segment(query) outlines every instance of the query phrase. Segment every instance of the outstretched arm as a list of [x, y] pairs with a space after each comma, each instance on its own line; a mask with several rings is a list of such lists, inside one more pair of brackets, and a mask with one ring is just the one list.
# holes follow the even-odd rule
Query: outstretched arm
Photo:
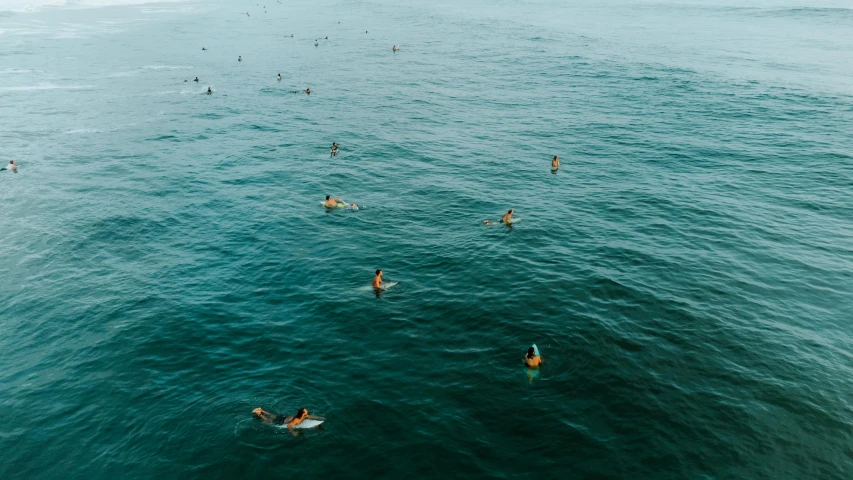
[[252, 413], [257, 417], [268, 423], [272, 423], [275, 417], [275, 415], [269, 412], [267, 412], [260, 408], [256, 408]]

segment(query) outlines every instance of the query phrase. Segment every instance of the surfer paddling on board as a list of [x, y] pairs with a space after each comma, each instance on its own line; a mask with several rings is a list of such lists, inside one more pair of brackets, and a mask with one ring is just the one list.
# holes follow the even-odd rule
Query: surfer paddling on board
[[529, 367], [538, 367], [544, 362], [540, 355], [538, 355], [537, 349], [532, 345], [528, 350], [526, 357], [524, 359], [525, 364]]
[[328, 208], [336, 208], [338, 203], [342, 203], [343, 205], [344, 201], [341, 198], [337, 197], [331, 197], [327, 195], [326, 198], [326, 202], [325, 200], [324, 206]]
[[295, 415], [291, 416], [280, 415], [276, 415], [266, 411], [261, 408], [255, 408], [252, 413], [255, 417], [274, 425], [286, 425], [288, 429], [292, 430], [294, 426], [301, 424], [306, 419], [323, 420], [322, 418], [310, 415], [306, 408], [300, 408]]
[[0, 169], [1, 170], [17, 171], [17, 164], [15, 164], [14, 160], [10, 160], [10, 163], [5, 167]]
[[500, 222], [508, 225], [512, 225], [512, 215], [514, 214], [514, 210], [510, 209], [507, 213], [503, 215]]

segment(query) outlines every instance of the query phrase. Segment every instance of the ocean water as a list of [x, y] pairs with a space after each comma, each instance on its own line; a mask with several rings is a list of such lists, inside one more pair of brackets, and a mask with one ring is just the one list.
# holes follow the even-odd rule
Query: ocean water
[[[14, 0], [0, 3], [0, 163], [17, 160], [18, 172], [0, 171], [0, 478], [451, 478], [848, 479], [853, 477], [853, 4], [845, 1], [410, 0], [282, 1], [247, 2], [230, 0], [171, 2]], [[291, 414], [300, 406], [328, 419], [322, 427], [295, 435], [251, 419], [253, 407]], [[540, 346], [545, 363], [536, 373], [523, 368], [520, 358], [531, 342]], [[327, 211], [318, 204], [327, 193], [361, 205], [360, 211]], [[378, 297], [368, 286], [377, 267], [399, 284]], [[482, 225], [511, 208], [525, 221], [513, 227]], [[553, 154], [563, 162], [556, 174], [549, 169]], [[337, 158], [328, 157], [333, 140], [342, 147]]]

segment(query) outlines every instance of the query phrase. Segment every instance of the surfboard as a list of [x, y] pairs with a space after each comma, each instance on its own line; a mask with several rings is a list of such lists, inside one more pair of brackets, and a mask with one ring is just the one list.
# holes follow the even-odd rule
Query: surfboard
[[539, 350], [536, 344], [532, 344], [532, 348], [534, 349], [534, 355], [538, 356], [540, 355]]
[[383, 283], [382, 287], [380, 287], [384, 290], [387, 290], [394, 286], [398, 284], [400, 282], [385, 282], [387, 283]]
[[325, 202], [320, 202], [319, 204], [324, 207], [327, 208], [349, 208], [351, 204], [344, 204], [340, 203], [336, 204], [336, 207], [327, 207], [325, 206]]
[[[316, 427], [324, 423], [325, 419], [321, 420], [309, 419], [305, 419], [299, 424], [292, 427], [295, 429], [308, 429]], [[285, 427], [286, 429], [286, 424]]]
[[511, 220], [512, 221], [506, 224], [510, 225], [513, 225], [518, 223], [522, 221], [522, 219], [520, 218], [515, 218]]

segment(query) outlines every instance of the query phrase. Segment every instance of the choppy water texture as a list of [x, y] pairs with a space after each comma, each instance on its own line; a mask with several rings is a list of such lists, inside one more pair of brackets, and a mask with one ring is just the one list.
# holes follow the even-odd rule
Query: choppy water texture
[[[0, 172], [0, 478], [638, 478], [849, 479], [853, 474], [853, 365], [851, 329], [853, 270], [853, 11], [843, 2], [673, 2], [427, 1], [264, 2], [221, 1], [84, 8], [72, 1], [64, 7], [0, 14], [0, 161], [18, 160], [19, 173]], [[302, 406], [329, 419], [323, 428], [293, 436], [250, 420], [254, 406], [289, 413]], [[521, 366], [522, 352], [535, 341], [546, 362], [536, 376]], [[327, 212], [318, 204], [327, 193], [361, 204], [362, 210]], [[377, 298], [368, 286], [376, 267], [399, 285]], [[524, 221], [512, 229], [482, 225], [510, 208]], [[564, 163], [555, 175], [549, 169], [553, 154]], [[328, 158], [333, 140], [342, 146], [338, 158]]]

